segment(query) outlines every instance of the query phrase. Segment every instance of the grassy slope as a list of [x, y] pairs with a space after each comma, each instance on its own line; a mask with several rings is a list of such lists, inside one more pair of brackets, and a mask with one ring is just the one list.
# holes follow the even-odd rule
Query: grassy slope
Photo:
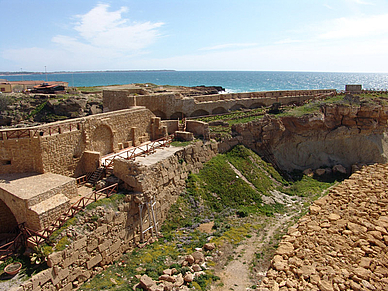
[[[99, 290], [103, 289], [122, 290], [130, 290], [138, 281], [134, 275], [147, 274], [156, 280], [163, 270], [169, 267], [174, 267], [184, 274], [187, 270], [174, 263], [177, 259], [179, 254], [190, 253], [197, 247], [202, 247], [210, 235], [196, 230], [200, 223], [212, 221], [215, 223], [211, 240], [220, 246], [226, 244], [236, 245], [253, 231], [257, 231], [262, 227], [254, 217], [270, 216], [277, 212], [285, 212], [283, 205], [275, 204], [270, 206], [262, 204], [261, 195], [270, 195], [269, 189], [288, 189], [294, 195], [317, 195], [324, 188], [330, 187], [331, 183], [319, 182], [306, 177], [295, 183], [288, 183], [269, 165], [253, 152], [239, 145], [226, 154], [218, 155], [206, 164], [199, 174], [191, 174], [187, 181], [187, 189], [178, 199], [177, 203], [171, 207], [169, 215], [162, 228], [164, 238], [153, 244], [125, 255], [104, 272], [82, 286], [81, 290]], [[197, 280], [194, 286], [203, 290], [215, 279], [210, 270], [207, 275]], [[237, 176], [228, 163], [228, 161], [236, 167], [257, 189], [254, 189]], [[314, 185], [312, 189], [307, 188], [309, 184]], [[212, 266], [212, 261], [207, 264]]]

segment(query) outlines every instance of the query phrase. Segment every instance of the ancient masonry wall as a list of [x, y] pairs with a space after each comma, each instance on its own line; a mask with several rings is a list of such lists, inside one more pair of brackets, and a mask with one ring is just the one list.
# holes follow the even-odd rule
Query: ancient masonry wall
[[21, 129], [0, 131], [0, 140], [0, 174], [32, 172], [44, 173], [49, 172], [70, 176], [78, 176], [84, 173], [83, 161], [82, 156], [85, 151], [92, 151], [99, 152], [103, 155], [108, 153], [117, 151], [126, 146], [130, 146], [161, 137], [165, 132], [163, 125], [156, 122], [154, 114], [143, 106], [129, 109], [93, 115], [88, 117], [53, 123], [47, 125]]
[[[127, 195], [124, 203], [118, 207], [118, 211], [111, 210], [106, 213], [95, 229], [79, 237], [64, 250], [51, 254], [48, 259], [48, 269], [34, 276], [19, 287], [17, 291], [26, 290], [72, 290], [100, 271], [102, 266], [109, 264], [118, 259], [126, 251], [133, 248], [140, 241], [139, 205], [151, 197], [155, 197], [156, 203], [155, 208], [159, 225], [163, 222], [170, 207], [176, 200], [185, 187], [185, 180], [190, 172], [196, 173], [203, 167], [203, 163], [215, 156], [217, 152], [217, 144], [209, 142], [204, 145], [201, 141], [176, 151], [174, 155], [151, 166], [147, 167], [125, 160], [115, 160], [115, 174], [126, 181], [128, 187], [138, 192], [133, 195]], [[147, 214], [143, 212], [143, 219]]]
[[42, 161], [40, 155], [40, 146], [38, 138], [25, 138], [21, 139], [14, 139], [4, 140], [0, 141], [1, 148], [0, 151], [0, 174], [16, 173], [31, 172], [42, 172]]
[[176, 200], [185, 187], [185, 181], [190, 172], [196, 173], [203, 167], [203, 163], [207, 162], [218, 153], [218, 148], [217, 143], [209, 142], [204, 144], [201, 140], [191, 145], [190, 145], [178, 151], [173, 155], [153, 165], [147, 167], [132, 161], [122, 160], [115, 160], [114, 165], [114, 174], [126, 183], [128, 188], [139, 194], [137, 198], [143, 201], [148, 201], [155, 197], [157, 212], [160, 216], [160, 221], [164, 221], [169, 208]]
[[9, 232], [13, 230], [17, 227], [17, 223], [16, 219], [11, 211], [5, 203], [1, 200], [0, 201], [0, 233], [5, 233]]
[[163, 119], [181, 119], [185, 117], [224, 113], [242, 108], [256, 108], [264, 106], [269, 106], [276, 102], [284, 104], [303, 104], [303, 102], [316, 98], [322, 98], [329, 95], [335, 95], [337, 90], [331, 89], [325, 90], [307, 90], [285, 91], [256, 92], [248, 93], [238, 93], [222, 94], [188, 97], [183, 97], [179, 94], [167, 93], [148, 95], [135, 95], [127, 90], [104, 90], [103, 95], [104, 109], [111, 111], [126, 108], [136, 105], [145, 106], [155, 114]]

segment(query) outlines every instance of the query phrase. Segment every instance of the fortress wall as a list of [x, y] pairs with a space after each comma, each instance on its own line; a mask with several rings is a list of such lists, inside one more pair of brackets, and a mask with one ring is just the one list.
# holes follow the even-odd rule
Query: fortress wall
[[[115, 160], [115, 171], [119, 171], [122, 177], [126, 176], [126, 182], [131, 184], [138, 183], [139, 190], [144, 190], [143, 194], [127, 195], [124, 202], [115, 210], [104, 210], [104, 219], [94, 223], [94, 229], [81, 236], [76, 237], [74, 241], [63, 251], [56, 252], [48, 256], [48, 269], [39, 273], [23, 283], [19, 290], [73, 290], [94, 275], [98, 274], [100, 268], [119, 259], [124, 252], [134, 248], [140, 239], [139, 203], [145, 202], [153, 195], [156, 199], [155, 212], [159, 227], [165, 219], [170, 206], [174, 203], [185, 186], [185, 181], [190, 171], [196, 173], [203, 167], [203, 163], [211, 159], [217, 152], [217, 144], [197, 142], [179, 150], [171, 156], [149, 167], [141, 166], [128, 160]], [[144, 229], [148, 227], [146, 207], [143, 213]], [[151, 234], [146, 234], [145, 240], [149, 238]]]
[[123, 109], [128, 108], [133, 105], [132, 104], [129, 95], [130, 91], [128, 90], [123, 89], [119, 90], [104, 90], [104, 96], [108, 97], [103, 99], [103, 105], [104, 111], [108, 112], [109, 111], [114, 111]]
[[[33, 127], [26, 129], [10, 130], [10, 132], [28, 132], [21, 138], [4, 139], [0, 141], [0, 174], [13, 173], [36, 172], [40, 173], [49, 172], [70, 176], [79, 176], [85, 172], [82, 165], [82, 158], [84, 150], [101, 152], [102, 155], [116, 151], [120, 148], [120, 144], [134, 145], [154, 138], [150, 120], [155, 116], [151, 111], [143, 107], [137, 107], [133, 109], [129, 109], [93, 115], [87, 117], [52, 123], [45, 125]], [[2, 130], [2, 135], [6, 134], [7, 130]], [[154, 130], [155, 134], [160, 134], [158, 130]], [[69, 124], [73, 124], [70, 132]]]
[[172, 134], [176, 131], [178, 131], [178, 120], [163, 120], [165, 121], [161, 121], [161, 125], [163, 126], [163, 125], [167, 127], [167, 130], [168, 134]]
[[147, 167], [133, 161], [118, 159], [114, 161], [114, 174], [126, 183], [127, 188], [139, 193], [142, 199], [147, 200], [154, 196], [157, 203], [157, 210], [161, 217], [160, 223], [164, 220], [170, 207], [185, 188], [185, 181], [190, 172], [197, 173], [203, 167], [203, 163], [207, 162], [218, 153], [218, 148], [216, 143], [209, 142], [204, 144], [201, 140], [197, 142], [179, 150], [167, 158], [157, 162], [152, 165]]
[[31, 172], [43, 172], [41, 156], [40, 151], [39, 138], [26, 138], [24, 139], [12, 139], [4, 140], [0, 141], [0, 174], [16, 173]]
[[12, 212], [4, 202], [0, 199], [0, 233], [5, 233], [9, 232], [13, 230], [17, 227], [18, 224]]
[[73, 131], [60, 134], [40, 138], [41, 156], [43, 167], [43, 172], [50, 172], [67, 176], [80, 176], [83, 172], [82, 165], [80, 162], [82, 158], [82, 154], [85, 149], [85, 142], [82, 136], [82, 131]]
[[134, 104], [141, 106], [145, 106], [155, 114], [163, 119], [180, 119], [184, 117], [197, 116], [223, 112], [230, 110], [236, 110], [235, 105], [242, 104], [246, 108], [256, 108], [262, 106], [269, 106], [276, 102], [280, 102], [284, 104], [302, 103], [308, 99], [319, 98], [325, 95], [336, 94], [336, 90], [332, 89], [326, 90], [314, 90], [278, 91], [256, 92], [219, 94], [189, 97], [182, 98], [180, 94], [167, 93], [148, 95], [144, 95], [130, 96], [129, 90], [107, 90], [103, 92], [104, 104], [104, 110], [108, 110], [128, 108]]

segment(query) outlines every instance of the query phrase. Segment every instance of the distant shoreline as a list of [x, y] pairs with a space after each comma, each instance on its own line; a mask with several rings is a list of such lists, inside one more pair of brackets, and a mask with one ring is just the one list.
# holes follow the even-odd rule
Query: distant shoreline
[[96, 73], [108, 73], [133, 72], [173, 72], [177, 70], [169, 70], [165, 69], [167, 70], [110, 70], [90, 71], [64, 71], [44, 72], [0, 72], [0, 76], [11, 76], [32, 75], [42, 75], [49, 74], [47, 75], [54, 74], [69, 74]]

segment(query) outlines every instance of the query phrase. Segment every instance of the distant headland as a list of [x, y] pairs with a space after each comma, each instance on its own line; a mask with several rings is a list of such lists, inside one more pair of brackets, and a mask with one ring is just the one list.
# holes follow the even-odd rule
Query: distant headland
[[173, 72], [176, 70], [170, 70], [164, 69], [166, 70], [107, 70], [87, 71], [63, 71], [43, 72], [37, 72], [23, 71], [5, 72], [1, 72], [0, 70], [0, 75], [3, 76], [8, 76], [27, 75], [34, 75], [55, 74], [70, 74], [77, 73], [75, 74], [90, 73], [97, 73], [112, 72], [116, 73], [125, 72]]

